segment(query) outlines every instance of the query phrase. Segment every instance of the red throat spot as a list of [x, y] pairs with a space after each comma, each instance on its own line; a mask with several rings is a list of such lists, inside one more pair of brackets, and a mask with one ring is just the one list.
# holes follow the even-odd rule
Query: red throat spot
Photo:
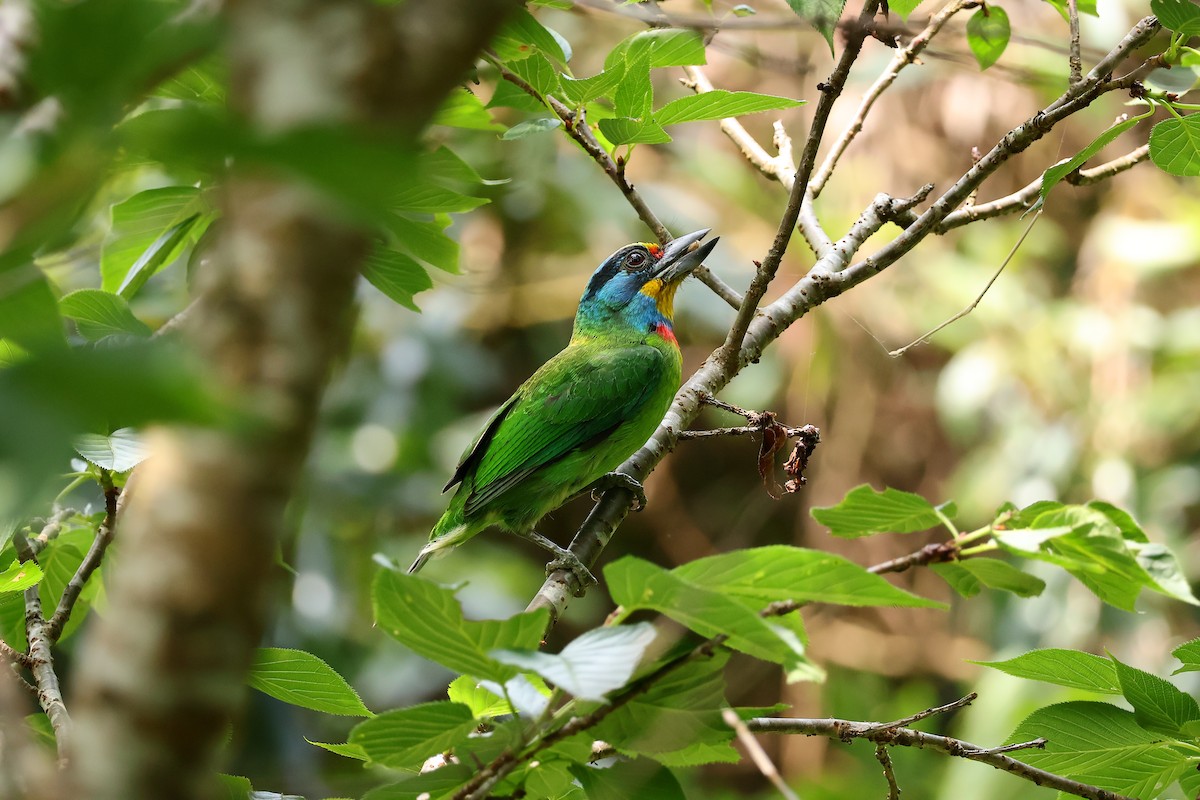
[[661, 322], [655, 326], [655, 332], [663, 339], [668, 342], [678, 346], [678, 342], [674, 334], [671, 326], [665, 323]]
[[647, 249], [655, 259], [661, 258], [663, 250], [662, 247], [656, 244], [647, 244]]

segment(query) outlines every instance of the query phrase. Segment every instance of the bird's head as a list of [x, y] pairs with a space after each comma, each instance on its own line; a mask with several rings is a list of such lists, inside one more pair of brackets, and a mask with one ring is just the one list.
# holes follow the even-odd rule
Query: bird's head
[[716, 245], [718, 237], [702, 245], [700, 241], [708, 234], [710, 229], [703, 229], [677, 238], [664, 247], [655, 244], [634, 243], [621, 248], [604, 261], [593, 274], [581, 300], [576, 320], [576, 335], [593, 326], [610, 326], [622, 323], [645, 330], [663, 322], [669, 326], [673, 317], [673, 304], [675, 293], [683, 279], [699, 266]]

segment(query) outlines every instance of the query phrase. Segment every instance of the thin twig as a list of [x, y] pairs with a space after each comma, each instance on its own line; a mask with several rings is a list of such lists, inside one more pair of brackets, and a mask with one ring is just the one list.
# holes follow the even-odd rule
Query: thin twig
[[888, 355], [892, 357], [899, 357], [912, 348], [929, 340], [929, 338], [950, 325], [966, 316], [975, 310], [1003, 271], [1011, 261], [1023, 243], [1042, 214], [1040, 209], [1033, 217], [1007, 255], [980, 292], [970, 304], [951, 317], [908, 344], [900, 348], [889, 351]]
[[980, 750], [979, 753], [998, 754], [1012, 752], [1029, 749], [1044, 749], [1048, 743], [1047, 739], [1041, 737], [1029, 741]]
[[45, 633], [51, 642], [56, 642], [61, 635], [79, 597], [88, 580], [101, 563], [105, 552], [115, 535], [118, 504], [121, 490], [114, 486], [110, 473], [106, 470], [101, 470], [100, 477], [104, 492], [106, 511], [105, 518], [98, 527], [88, 552], [72, 577], [64, 589], [56, 610], [46, 624]]
[[969, 705], [978, 697], [978, 693], [972, 692], [965, 696], [949, 703], [940, 706], [929, 708], [906, 717], [887, 723], [874, 724], [874, 729], [879, 731], [904, 727], [929, 717], [947, 713]]
[[[563, 123], [564, 130], [602, 169], [614, 184], [619, 188], [641, 220], [647, 225], [661, 244], [668, 244], [673, 238], [665, 226], [625, 176], [625, 169], [613, 159], [593, 135], [582, 110], [575, 112], [553, 96], [544, 97], [532, 86], [510, 70], [498, 58], [490, 57], [490, 61], [504, 80], [508, 81], [539, 101], [545, 103]], [[742, 296], [702, 264], [693, 271], [692, 275], [702, 282], [719, 297], [733, 308], [739, 308], [742, 302]]]
[[758, 311], [758, 307], [777, 271], [797, 223], [817, 154], [833, 105], [842, 92], [851, 68], [861, 51], [872, 19], [878, 7], [879, 0], [867, 0], [859, 16], [857, 25], [851, 28], [838, 61], [826, 82], [818, 85], [821, 95], [799, 162], [787, 205], [769, 251], [757, 269], [723, 345], [715, 354], [716, 360], [729, 368], [736, 364], [748, 329]]
[[834, 719], [757, 718], [746, 721], [751, 731], [814, 735], [847, 742], [859, 738], [882, 744], [930, 749], [949, 755], [987, 764], [1038, 785], [1092, 800], [1136, 800], [1130, 797], [1043, 770], [989, 749], [961, 740], [906, 728], [873, 731], [873, 723]]
[[912, 38], [905, 47], [897, 49], [890, 64], [865, 93], [851, 122], [834, 143], [810, 182], [810, 191], [814, 199], [819, 196], [835, 169], [839, 160], [856, 136], [862, 131], [865, 119], [878, 99], [895, 81], [904, 68], [917, 61], [917, 57], [952, 16], [964, 8], [968, 0], [953, 0], [929, 20], [925, 28]]
[[887, 800], [899, 800], [901, 792], [895, 777], [893, 764], [886, 745], [880, 744], [875, 748], [875, 757], [881, 766], [889, 788]]
[[1070, 34], [1068, 59], [1070, 72], [1069, 85], [1073, 87], [1082, 82], [1082, 67], [1079, 12], [1077, 0], [1067, 0], [1067, 8]]
[[765, 751], [739, 716], [733, 709], [727, 708], [722, 711], [722, 717], [725, 723], [734, 729], [738, 738], [754, 763], [764, 777], [773, 784], [783, 797], [789, 800], [800, 800], [798, 796], [786, 783]]
[[32, 661], [28, 655], [17, 650], [0, 638], [0, 655], [6, 658], [11, 662], [16, 665], [27, 668], [32, 667]]
[[930, 544], [913, 553], [886, 561], [869, 567], [867, 571], [876, 574], [903, 572], [914, 567], [957, 560], [958, 554], [958, 547], [955, 541], [951, 540], [945, 542]]

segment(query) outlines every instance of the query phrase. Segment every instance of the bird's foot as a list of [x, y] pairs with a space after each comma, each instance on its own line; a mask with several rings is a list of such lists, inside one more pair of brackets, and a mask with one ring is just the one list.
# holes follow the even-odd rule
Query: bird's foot
[[574, 575], [579, 585], [581, 595], [583, 589], [598, 583], [594, 575], [575, 554], [565, 549], [560, 549], [559, 555], [547, 564], [546, 571], [547, 576], [559, 570], [565, 570]]
[[631, 492], [634, 496], [633, 510], [638, 513], [645, 508], [647, 500], [643, 485], [639, 481], [624, 473], [614, 471], [603, 476], [591, 485], [591, 495], [593, 500], [599, 500], [601, 493], [605, 490], [613, 488], [622, 488]]

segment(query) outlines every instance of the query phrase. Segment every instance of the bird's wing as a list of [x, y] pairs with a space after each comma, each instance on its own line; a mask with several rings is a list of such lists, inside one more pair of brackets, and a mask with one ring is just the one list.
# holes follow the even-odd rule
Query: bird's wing
[[624, 422], [634, 417], [657, 387], [666, 367], [666, 357], [652, 346], [638, 346], [590, 351], [568, 348], [542, 367], [497, 414], [457, 473], [465, 474], [473, 464], [477, 465], [472, 490], [463, 508], [468, 515], [503, 494], [539, 468], [578, 450], [603, 440]]

